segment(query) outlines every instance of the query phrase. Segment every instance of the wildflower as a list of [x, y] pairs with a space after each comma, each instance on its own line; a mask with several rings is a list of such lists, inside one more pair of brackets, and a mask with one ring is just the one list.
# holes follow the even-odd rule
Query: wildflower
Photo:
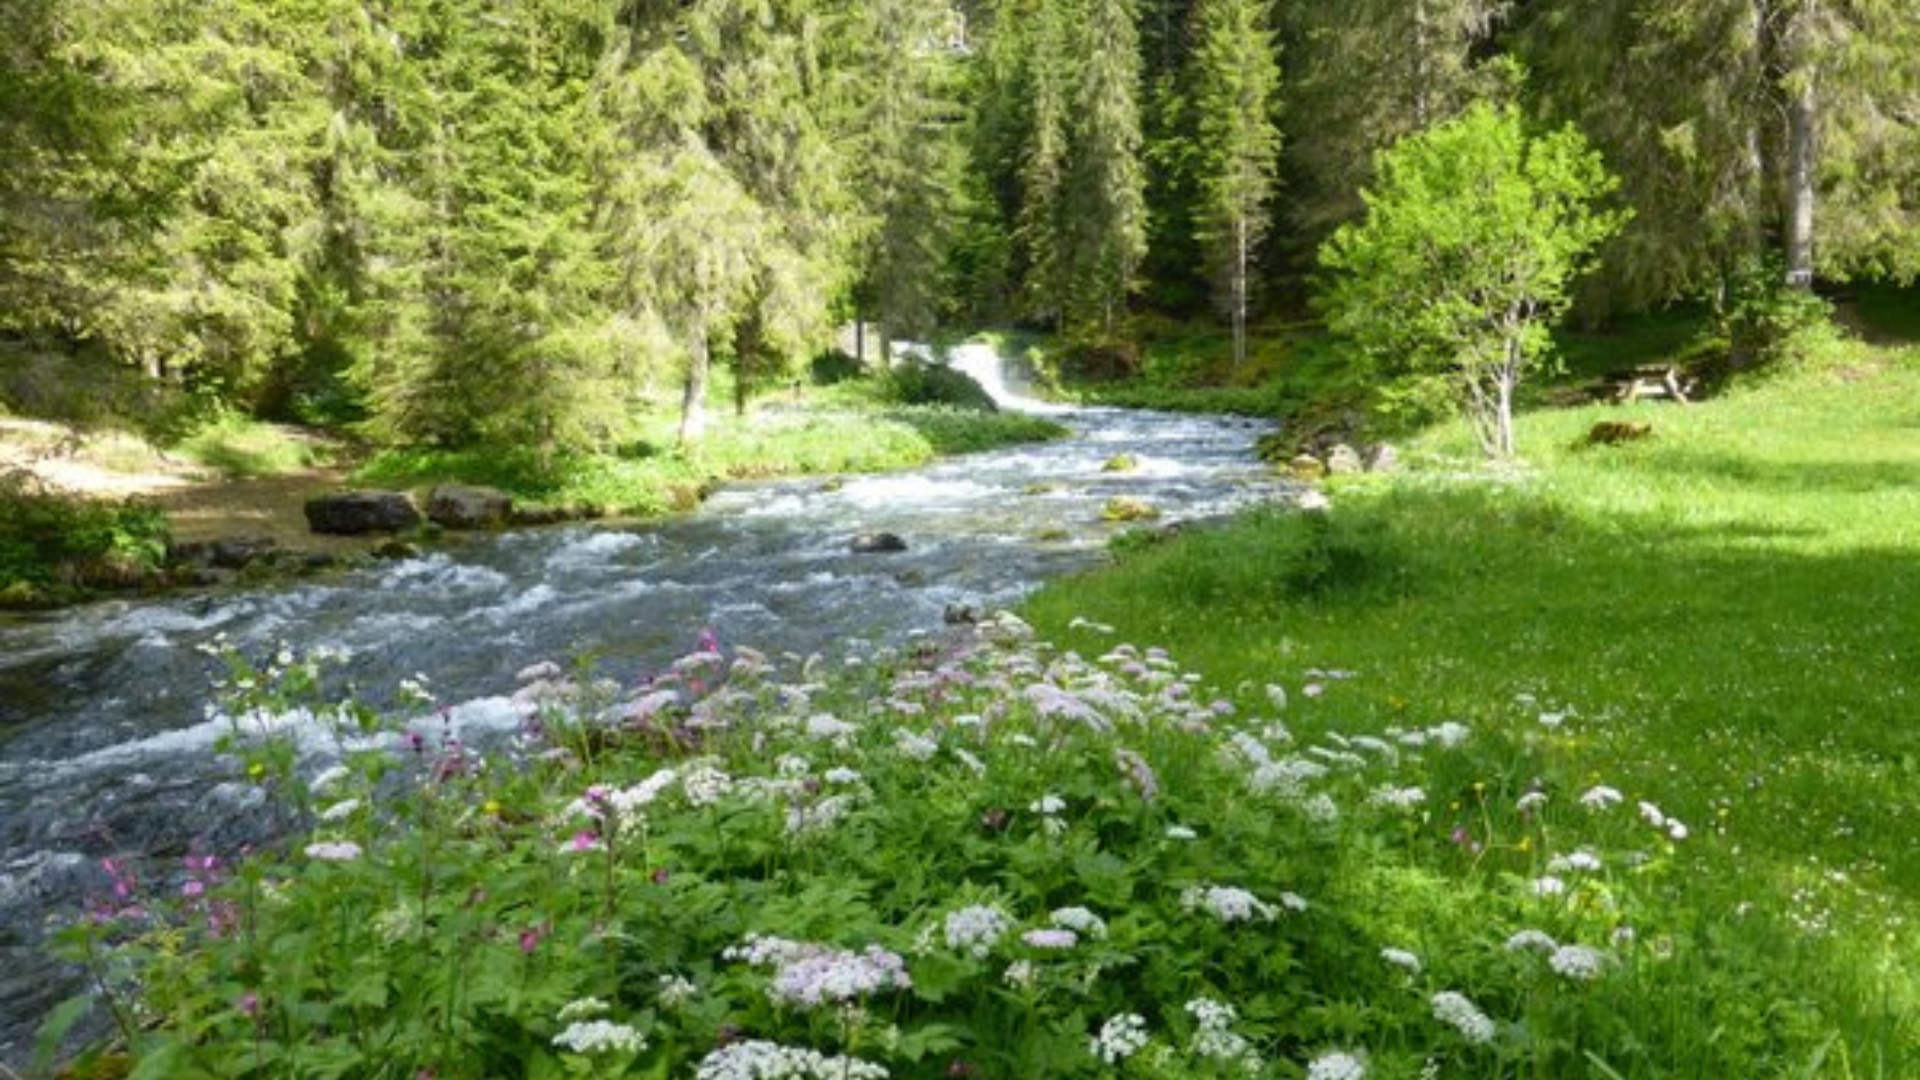
[[1191, 1052], [1198, 1057], [1243, 1062], [1250, 1071], [1258, 1069], [1259, 1061], [1247, 1039], [1231, 1031], [1230, 1027], [1237, 1019], [1237, 1012], [1229, 1005], [1206, 997], [1187, 1001], [1185, 1010], [1195, 1017], [1198, 1026], [1191, 1044]]
[[519, 950], [525, 955], [532, 955], [537, 949], [547, 932], [540, 928], [530, 928], [520, 932], [517, 941]]
[[564, 846], [562, 850], [577, 853], [598, 850], [603, 846], [598, 834], [592, 830], [579, 830], [571, 836]]
[[334, 765], [322, 771], [313, 778], [309, 785], [310, 790], [315, 793], [320, 793], [329, 789], [350, 775], [349, 769], [343, 765]]
[[1032, 803], [1029, 808], [1031, 812], [1043, 815], [1052, 815], [1061, 813], [1066, 807], [1065, 801], [1055, 794], [1049, 793]]
[[744, 1040], [729, 1043], [706, 1055], [696, 1066], [695, 1080], [886, 1080], [889, 1074], [883, 1066], [855, 1058], [825, 1055], [809, 1048], [787, 1046], [760, 1040]]
[[1669, 819], [1667, 831], [1671, 839], [1677, 842], [1685, 840], [1689, 834], [1687, 827], [1677, 819]]
[[661, 975], [658, 980], [658, 996], [661, 1003], [671, 1008], [676, 1008], [687, 1003], [698, 996], [698, 986], [686, 978], [675, 975]]
[[1269, 702], [1275, 710], [1284, 712], [1288, 705], [1288, 697], [1285, 688], [1277, 684], [1267, 684], [1264, 689]]
[[603, 1020], [573, 1022], [551, 1041], [553, 1045], [580, 1054], [595, 1054], [605, 1052], [617, 1052], [636, 1053], [647, 1044], [637, 1030], [630, 1026]]
[[1022, 935], [1022, 940], [1031, 947], [1043, 949], [1066, 949], [1074, 947], [1078, 942], [1078, 936], [1072, 929], [1058, 928], [1042, 928], [1028, 931]]
[[767, 995], [776, 1002], [805, 1007], [845, 1003], [866, 995], [891, 988], [904, 989], [912, 985], [901, 956], [876, 946], [869, 946], [863, 953], [824, 949], [779, 965]]
[[845, 767], [834, 767], [823, 774], [823, 779], [829, 783], [839, 785], [847, 785], [856, 784], [862, 781], [863, 777], [861, 773], [853, 769]]
[[1531, 884], [1531, 890], [1535, 896], [1545, 898], [1557, 897], [1565, 894], [1567, 887], [1563, 880], [1553, 875], [1546, 875], [1534, 880]]
[[1391, 965], [1404, 969], [1411, 975], [1419, 975], [1424, 968], [1418, 956], [1410, 951], [1390, 947], [1382, 949], [1380, 955], [1382, 960]]
[[1195, 886], [1183, 890], [1181, 897], [1182, 907], [1188, 910], [1204, 908], [1225, 924], [1256, 919], [1271, 921], [1277, 916], [1274, 908], [1258, 899], [1253, 893], [1237, 887]]
[[1659, 829], [1664, 828], [1667, 819], [1660, 809], [1655, 804], [1645, 801], [1639, 801], [1638, 808], [1640, 815], [1645, 822], [1654, 828]]
[[894, 733], [896, 749], [903, 755], [914, 761], [923, 762], [930, 760], [938, 751], [939, 745], [935, 740], [903, 729], [896, 729]]
[[1309, 1063], [1306, 1080], [1363, 1080], [1366, 1074], [1365, 1060], [1354, 1054], [1342, 1051], [1323, 1053]]
[[1036, 969], [1030, 961], [1022, 960], [1010, 964], [1004, 973], [1003, 978], [1009, 985], [1022, 989], [1030, 989], [1034, 983], [1036, 976]]
[[844, 742], [858, 732], [858, 728], [854, 725], [827, 714], [819, 714], [808, 718], [805, 725], [805, 733], [808, 738], [823, 741]]
[[1176, 824], [1167, 827], [1165, 834], [1167, 838], [1180, 841], [1188, 841], [1196, 839], [1198, 835], [1194, 829], [1183, 825]]
[[1604, 965], [1605, 956], [1596, 950], [1580, 945], [1559, 946], [1549, 957], [1548, 964], [1555, 973], [1574, 981], [1590, 981], [1598, 977]]
[[1082, 933], [1093, 939], [1104, 939], [1107, 934], [1107, 925], [1101, 917], [1085, 907], [1067, 907], [1054, 910], [1050, 915], [1050, 920], [1054, 926]]
[[351, 816], [361, 806], [361, 799], [347, 799], [325, 808], [318, 816], [321, 822], [330, 823], [342, 821]]
[[260, 1010], [260, 1001], [257, 993], [248, 990], [238, 998], [235, 1006], [237, 1011], [248, 1017], [258, 1017]]
[[1157, 796], [1158, 782], [1156, 774], [1144, 757], [1133, 751], [1118, 747], [1114, 752], [1115, 765], [1144, 801], [1152, 802]]
[[1548, 863], [1547, 868], [1551, 873], [1580, 872], [1595, 872], [1601, 869], [1602, 863], [1599, 857], [1586, 849], [1582, 849], [1566, 855], [1553, 857]]
[[351, 861], [362, 857], [363, 851], [359, 844], [349, 841], [318, 842], [305, 846], [304, 853], [308, 858], [318, 861]]
[[1387, 786], [1375, 790], [1369, 797], [1369, 804], [1405, 811], [1410, 811], [1426, 800], [1426, 793], [1420, 787], [1410, 787], [1398, 788]]
[[1618, 790], [1608, 786], [1600, 785], [1591, 788], [1580, 797], [1579, 802], [1588, 809], [1596, 811], [1606, 809], [1623, 801], [1624, 797]]
[[1534, 790], [1526, 793], [1516, 802], [1516, 809], [1522, 814], [1528, 814], [1546, 804], [1548, 800], [1548, 796], [1545, 792]]
[[1005, 911], [994, 905], [974, 905], [949, 913], [944, 921], [944, 936], [948, 947], [967, 952], [976, 958], [984, 958], [994, 945], [1011, 929], [1012, 921]]
[[1538, 721], [1541, 725], [1551, 730], [1557, 729], [1563, 725], [1568, 715], [1563, 710], [1559, 712], [1547, 712], [1539, 714]]
[[1558, 948], [1558, 943], [1550, 936], [1541, 931], [1533, 929], [1524, 929], [1510, 936], [1505, 944], [1506, 951], [1517, 952], [1528, 950], [1551, 952]]
[[1090, 1053], [1105, 1064], [1114, 1065], [1132, 1056], [1145, 1047], [1150, 1038], [1144, 1018], [1135, 1013], [1123, 1013], [1110, 1018], [1103, 1024], [1098, 1034], [1090, 1040]]
[[556, 1017], [560, 1022], [569, 1023], [577, 1020], [594, 1018], [606, 1015], [610, 1010], [610, 1004], [597, 997], [589, 996], [574, 1000], [561, 1008]]
[[1495, 1025], [1470, 999], [1455, 991], [1443, 991], [1433, 995], [1431, 1001], [1434, 1018], [1457, 1029], [1467, 1041], [1476, 1045], [1484, 1045], [1492, 1041], [1496, 1033]]
[[699, 765], [688, 770], [680, 779], [682, 791], [688, 803], [697, 807], [712, 805], [732, 791], [734, 783], [731, 777], [711, 765]]
[[1447, 721], [1435, 727], [1428, 729], [1427, 733], [1433, 742], [1443, 749], [1454, 749], [1466, 742], [1471, 735], [1471, 729], [1456, 721]]
[[1307, 911], [1309, 907], [1308, 901], [1296, 893], [1288, 891], [1280, 894], [1279, 901], [1281, 907], [1292, 912], [1299, 913]]
[[1259, 764], [1249, 777], [1248, 786], [1255, 794], [1277, 794], [1284, 798], [1298, 797], [1306, 783], [1326, 775], [1329, 769], [1318, 762], [1297, 755]]

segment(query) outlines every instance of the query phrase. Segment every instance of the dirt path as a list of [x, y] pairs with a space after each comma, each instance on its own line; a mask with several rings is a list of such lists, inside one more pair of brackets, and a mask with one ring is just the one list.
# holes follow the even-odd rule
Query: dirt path
[[234, 479], [164, 453], [136, 438], [124, 434], [78, 435], [63, 425], [0, 417], [0, 473], [23, 469], [49, 487], [89, 498], [143, 500], [168, 513], [175, 542], [186, 543], [226, 538], [272, 538], [281, 549], [339, 553], [366, 549], [372, 543], [368, 539], [314, 535], [307, 529], [303, 502], [312, 495], [341, 487], [346, 481], [345, 469], [324, 466], [268, 477]]

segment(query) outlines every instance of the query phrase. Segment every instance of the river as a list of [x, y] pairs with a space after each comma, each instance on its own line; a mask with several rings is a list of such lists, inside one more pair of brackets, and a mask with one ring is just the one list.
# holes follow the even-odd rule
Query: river
[[[1100, 520], [1107, 500], [1124, 495], [1149, 502], [1169, 521], [1203, 519], [1292, 492], [1251, 453], [1264, 424], [1242, 419], [1109, 410], [1052, 410], [1073, 438], [956, 458], [906, 473], [729, 485], [694, 514], [672, 520], [559, 527], [480, 536], [404, 561], [274, 587], [112, 602], [0, 622], [0, 1065], [23, 1063], [40, 1017], [77, 987], [77, 975], [44, 953], [46, 929], [107, 887], [102, 858], [146, 861], [156, 873], [191, 850], [227, 854], [272, 830], [271, 810], [212, 748], [227, 722], [210, 710], [210, 684], [219, 666], [203, 649], [221, 641], [252, 657], [325, 649], [344, 656], [343, 674], [375, 701], [390, 701], [399, 681], [420, 674], [468, 734], [518, 724], [521, 712], [507, 700], [517, 670], [536, 660], [593, 658], [599, 672], [633, 683], [689, 649], [702, 631], [770, 652], [836, 653], [938, 627], [950, 606], [990, 609], [1014, 603], [1041, 581], [1097, 563], [1118, 526]], [[1008, 392], [991, 357], [976, 350], [955, 358], [1006, 402], [1038, 408]], [[893, 532], [906, 551], [862, 554], [850, 549], [857, 533]], [[1124, 452], [1137, 461], [1130, 471], [1108, 471], [1107, 462]]]

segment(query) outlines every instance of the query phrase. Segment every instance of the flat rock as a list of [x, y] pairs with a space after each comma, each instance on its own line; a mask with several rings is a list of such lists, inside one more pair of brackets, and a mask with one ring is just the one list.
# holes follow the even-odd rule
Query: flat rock
[[1331, 475], [1354, 475], [1364, 471], [1364, 463], [1359, 453], [1351, 446], [1344, 443], [1337, 443], [1328, 450], [1325, 461], [1326, 471]]
[[434, 488], [428, 496], [427, 517], [435, 523], [450, 529], [490, 529], [504, 526], [513, 515], [513, 502], [511, 496], [494, 488], [451, 484], [443, 484]]

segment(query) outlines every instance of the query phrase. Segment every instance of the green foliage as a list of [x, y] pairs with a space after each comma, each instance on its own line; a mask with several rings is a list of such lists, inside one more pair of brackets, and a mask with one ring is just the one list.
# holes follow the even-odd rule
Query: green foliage
[[165, 562], [169, 528], [165, 516], [155, 508], [134, 502], [103, 502], [78, 499], [45, 490], [23, 473], [0, 473], [0, 607], [68, 599], [93, 584], [118, 584], [149, 579]]
[[1728, 284], [1729, 301], [1719, 313], [1720, 330], [1727, 342], [1729, 362], [1735, 370], [1776, 368], [1819, 351], [1822, 342], [1832, 340], [1831, 305], [1808, 290], [1788, 286], [1780, 259], [1761, 259], [1748, 266]]
[[1321, 250], [1321, 265], [1333, 273], [1321, 296], [1331, 330], [1352, 340], [1382, 374], [1397, 380], [1398, 399], [1426, 405], [1447, 387], [1474, 423], [1489, 456], [1512, 456], [1512, 394], [1526, 370], [1546, 354], [1549, 327], [1569, 305], [1571, 281], [1586, 267], [1594, 247], [1619, 227], [1625, 216], [1593, 206], [1616, 184], [1573, 128], [1534, 137], [1525, 132], [1517, 111], [1478, 106], [1382, 154], [1365, 221], [1339, 229]]
[[943, 365], [909, 360], [897, 364], [884, 376], [885, 392], [889, 400], [908, 405], [946, 405], [988, 412], [996, 411], [997, 407], [992, 399], [978, 383], [965, 373]]

